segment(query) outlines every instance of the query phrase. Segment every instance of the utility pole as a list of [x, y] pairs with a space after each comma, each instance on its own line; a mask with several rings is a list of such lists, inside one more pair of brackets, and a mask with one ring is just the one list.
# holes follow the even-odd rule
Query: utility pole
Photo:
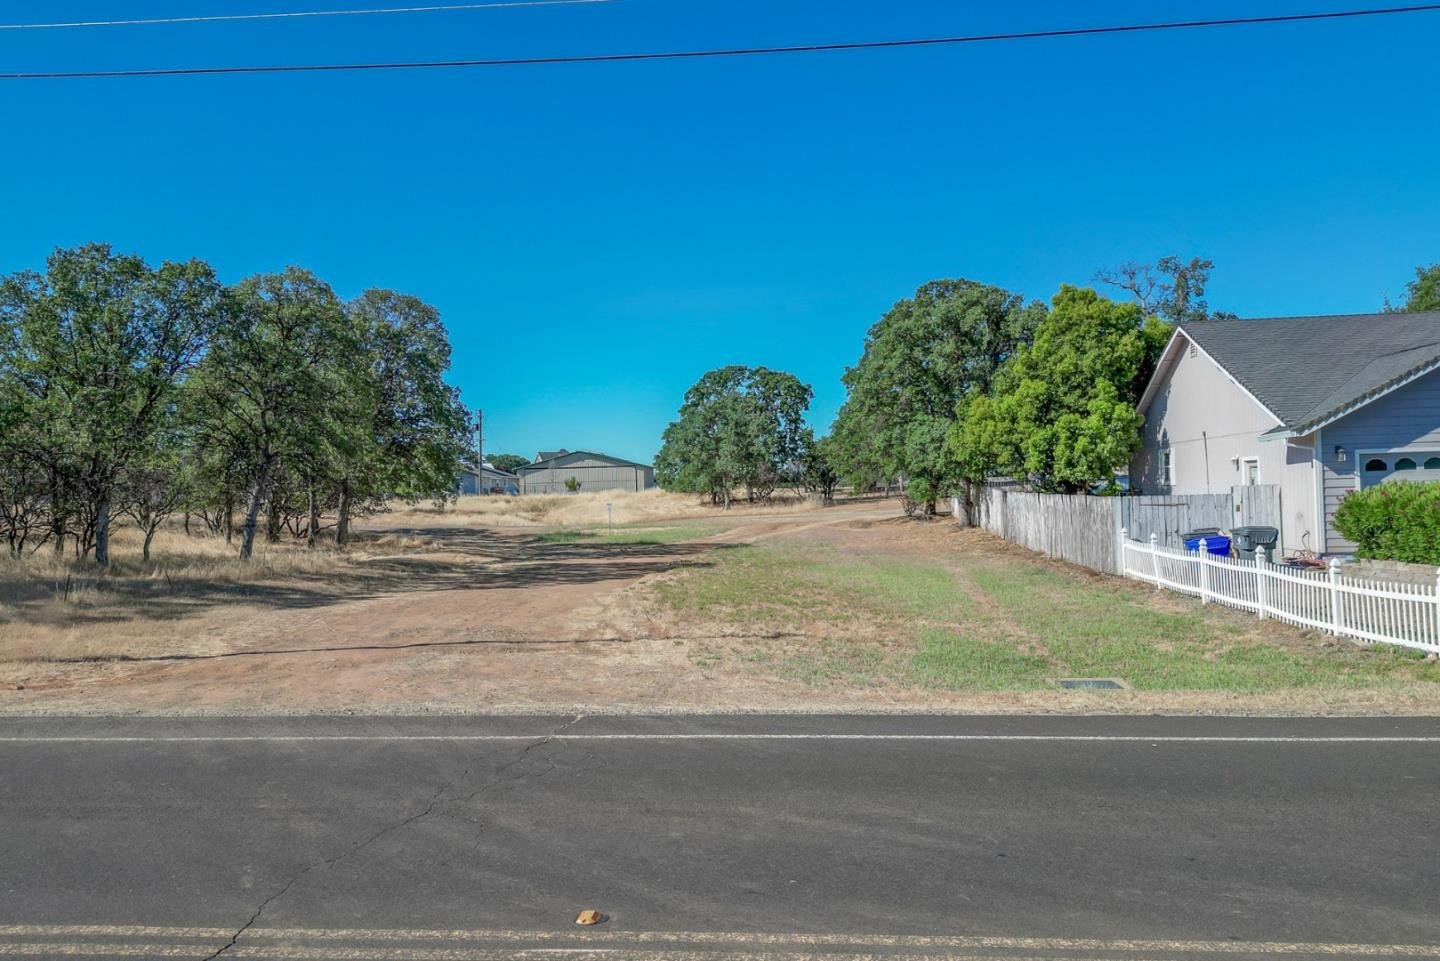
[[483, 454], [484, 441], [483, 436], [483, 410], [477, 408], [474, 428], [475, 434], [474, 447], [475, 445], [476, 469], [478, 478], [477, 493], [482, 494], [487, 493]]

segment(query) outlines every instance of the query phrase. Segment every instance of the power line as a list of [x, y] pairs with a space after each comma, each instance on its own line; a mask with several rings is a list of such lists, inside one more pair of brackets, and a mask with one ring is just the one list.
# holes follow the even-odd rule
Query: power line
[[0, 30], [24, 30], [178, 24], [270, 20], [299, 18], [465, 11], [485, 9], [587, 4], [616, 2], [616, 0], [496, 0], [492, 2], [382, 8], [371, 8], [220, 15], [204, 15], [142, 19], [0, 24]]
[[1204, 28], [1305, 22], [1440, 11], [1440, 2], [1419, 5], [1317, 13], [1167, 22], [947, 37], [702, 50], [516, 58], [287, 65], [133, 69], [0, 73], [0, 80], [61, 79], [360, 71], [603, 63], [711, 58], [966, 44]]

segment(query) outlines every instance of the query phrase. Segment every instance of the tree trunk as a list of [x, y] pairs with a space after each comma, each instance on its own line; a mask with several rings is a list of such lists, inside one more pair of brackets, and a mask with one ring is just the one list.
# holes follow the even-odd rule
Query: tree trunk
[[266, 535], [267, 543], [274, 544], [280, 541], [281, 526], [280, 505], [272, 493], [268, 505]]
[[233, 543], [233, 528], [234, 498], [232, 493], [227, 490], [224, 497], [223, 508], [225, 513], [224, 520], [224, 528], [227, 546]]
[[313, 486], [308, 490], [308, 512], [307, 547], [312, 549], [316, 547], [319, 522], [319, 509]]
[[146, 563], [150, 562], [151, 543], [154, 535], [159, 525], [146, 525], [146, 532], [143, 544], [142, 553], [142, 560]]
[[352, 503], [348, 483], [342, 483], [340, 488], [336, 532], [336, 547], [342, 549], [348, 546], [350, 539], [350, 530]]
[[186, 536], [191, 536], [191, 529], [190, 525], [191, 515], [188, 510], [184, 512], [183, 525]]
[[723, 491], [722, 496], [724, 509], [728, 511], [731, 505], [731, 490], [727, 485]]
[[108, 492], [101, 495], [96, 507], [95, 554], [96, 565], [103, 568], [108, 567], [110, 558], [109, 553], [110, 501]]
[[242, 540], [239, 557], [243, 560], [249, 560], [252, 556], [258, 517], [270, 494], [270, 468], [268, 464], [262, 466], [254, 482], [246, 512], [242, 535]]

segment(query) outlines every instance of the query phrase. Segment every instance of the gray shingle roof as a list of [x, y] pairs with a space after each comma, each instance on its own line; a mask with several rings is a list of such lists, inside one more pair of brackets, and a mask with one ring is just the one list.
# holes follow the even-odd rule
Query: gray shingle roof
[[1293, 431], [1301, 432], [1440, 361], [1440, 311], [1213, 321], [1183, 324], [1183, 331]]

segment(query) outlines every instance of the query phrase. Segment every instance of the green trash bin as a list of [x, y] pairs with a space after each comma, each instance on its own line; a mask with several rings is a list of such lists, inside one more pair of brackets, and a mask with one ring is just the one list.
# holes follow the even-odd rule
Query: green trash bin
[[1277, 528], [1259, 525], [1235, 527], [1231, 532], [1234, 545], [1238, 556], [1245, 559], [1254, 560], [1261, 550], [1267, 563], [1274, 563], [1274, 546], [1278, 540], [1279, 532]]

